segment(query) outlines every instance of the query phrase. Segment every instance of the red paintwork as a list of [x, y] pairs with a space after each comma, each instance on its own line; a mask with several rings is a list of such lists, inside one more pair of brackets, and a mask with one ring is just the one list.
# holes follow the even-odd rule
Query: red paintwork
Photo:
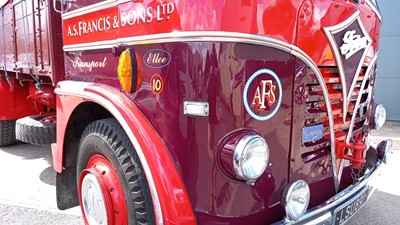
[[[326, 83], [341, 82], [329, 67], [336, 66], [335, 58], [323, 29], [342, 22], [358, 10], [367, 31], [375, 42], [364, 63], [368, 65], [378, 48], [380, 24], [373, 12], [362, 0], [357, 6], [348, 0], [326, 1], [288, 1], [278, 0], [204, 1], [200, 0], [174, 1], [143, 0], [126, 2], [104, 9], [70, 18], [66, 15], [63, 25], [64, 45], [68, 49], [79, 43], [83, 47], [92, 42], [116, 43], [116, 39], [129, 46], [70, 52], [62, 56], [60, 17], [51, 10], [53, 1], [27, 1], [33, 33], [29, 33], [31, 59], [32, 71], [26, 68], [23, 29], [15, 29], [17, 21], [24, 15], [13, 8], [5, 13], [15, 12], [17, 19], [5, 24], [4, 31], [9, 39], [3, 41], [13, 45], [5, 45], [5, 64], [12, 77], [16, 77], [13, 69], [22, 73], [20, 79], [32, 79], [26, 74], [35, 74], [55, 85], [59, 80], [67, 79], [63, 75], [64, 62], [69, 80], [93, 83], [81, 89], [61, 82], [58, 87], [67, 93], [56, 95], [57, 121], [57, 144], [52, 146], [54, 167], [59, 174], [63, 171], [64, 143], [69, 141], [65, 135], [70, 116], [81, 103], [94, 102], [102, 106], [116, 117], [133, 142], [137, 141], [150, 170], [146, 177], [155, 184], [162, 209], [164, 224], [193, 224], [197, 222], [203, 224], [268, 224], [283, 218], [284, 210], [280, 203], [285, 184], [298, 179], [304, 179], [309, 183], [312, 193], [310, 206], [314, 206], [334, 195], [332, 174], [334, 169], [329, 151], [330, 137], [325, 115], [307, 120], [310, 114], [323, 114], [327, 107], [323, 103], [312, 112], [306, 102], [311, 97], [320, 98], [321, 90], [314, 90], [317, 96], [309, 96], [306, 87], [316, 79], [303, 62], [286, 52], [272, 48], [232, 42], [202, 40], [202, 42], [176, 42], [172, 39], [166, 43], [158, 44], [150, 43], [130, 45], [127, 40], [142, 35], [172, 34], [176, 31], [223, 31], [257, 35], [276, 39], [300, 48], [319, 66], [326, 66], [320, 70]], [[270, 164], [264, 174], [251, 186], [235, 178], [232, 169], [230, 152], [236, 136], [226, 143], [232, 132], [257, 132], [267, 140], [271, 151]], [[277, 73], [282, 84], [282, 104], [277, 114], [268, 121], [258, 121], [249, 116], [244, 108], [243, 89], [251, 75], [265, 67]], [[0, 99], [11, 104], [0, 112], [0, 119], [13, 119], [34, 113], [31, 99], [54, 109], [54, 102], [51, 88], [44, 86], [44, 92], [36, 91], [31, 80], [28, 86], [22, 86], [13, 78], [11, 89], [2, 76], [0, 90]], [[129, 47], [137, 53], [139, 69], [143, 74], [143, 86], [133, 94], [121, 91], [116, 72], [119, 51]], [[210, 116], [202, 118], [184, 116], [182, 106], [184, 101], [204, 101], [210, 103]], [[324, 137], [313, 145], [302, 143], [301, 134], [303, 127], [320, 123], [325, 126]], [[333, 104], [334, 130], [351, 125], [348, 120], [343, 122], [343, 109]], [[90, 0], [68, 2], [70, 11], [103, 1]], [[337, 151], [343, 153], [346, 146], [338, 144], [346, 138], [344, 130], [336, 133]], [[144, 22], [138, 16], [136, 21], [123, 21], [132, 12], [144, 12]], [[151, 61], [149, 53], [158, 53], [163, 57], [170, 56], [162, 63]], [[340, 99], [343, 95], [328, 84], [329, 97], [333, 99]], [[351, 182], [347, 166], [343, 173], [342, 190]], [[157, 76], [162, 83], [160, 90], [154, 90], [152, 79]], [[97, 24], [97, 31], [87, 30], [87, 22]], [[98, 157], [93, 160], [105, 165], [106, 161]], [[14, 4], [8, 4], [9, 8], [21, 4], [14, 0]], [[34, 12], [35, 6], [39, 6], [39, 16]], [[355, 156], [355, 160], [362, 160], [360, 154]], [[6, 14], [6, 18], [11, 18], [12, 14]], [[362, 128], [364, 135], [368, 128]]]
[[83, 208], [82, 195], [82, 184], [84, 177], [88, 174], [94, 175], [97, 180], [100, 186], [105, 203], [107, 214], [107, 224], [111, 224], [128, 225], [128, 214], [122, 187], [120, 181], [119, 183], [118, 175], [112, 164], [103, 156], [98, 154], [95, 154], [89, 159], [87, 167], [81, 174], [79, 180], [78, 192], [82, 213], [84, 218], [85, 224], [89, 225], [86, 215]]
[[[1, 10], [4, 16], [0, 25], [0, 59], [1, 77], [0, 98], [2, 102], [2, 106], [0, 110], [0, 120], [6, 120], [17, 119], [23, 117], [49, 111], [49, 108], [55, 109], [55, 98], [53, 93], [54, 87], [50, 84], [54, 84], [64, 78], [64, 68], [61, 33], [61, 16], [52, 10], [53, 1], [1, 1], [2, 5]], [[36, 75], [41, 80], [43, 92], [34, 86], [32, 75]], [[11, 78], [11, 86], [6, 82], [5, 75]]]
[[65, 95], [58, 95], [57, 112], [58, 121], [57, 126], [57, 146], [53, 150], [54, 167], [58, 172], [62, 172], [64, 134], [66, 129], [68, 118], [76, 107], [81, 103], [89, 100], [99, 103], [113, 114], [121, 124], [127, 134], [132, 134], [138, 142], [148, 163], [157, 191], [158, 196], [161, 204], [164, 221], [164, 224], [195, 224], [195, 220], [192, 207], [185, 187], [171, 157], [159, 135], [154, 129], [147, 119], [132, 102], [118, 91], [108, 86], [98, 84], [94, 84], [87, 87], [81, 92], [75, 93], [80, 95], [80, 97]]
[[[175, 57], [167, 67], [159, 68], [143, 67], [143, 86], [135, 93], [126, 95], [135, 102], [158, 132], [169, 151], [186, 187], [199, 223], [206, 224], [215, 221], [225, 221], [228, 216], [236, 218], [231, 220], [230, 224], [242, 224], [247, 222], [253, 224], [271, 223], [283, 217], [283, 211], [279, 204], [288, 172], [288, 156], [290, 149], [289, 142], [285, 141], [290, 139], [290, 116], [292, 100], [292, 84], [295, 58], [284, 52], [274, 49], [252, 45], [231, 43], [196, 43], [171, 43], [159, 45], [146, 45], [132, 46], [139, 56], [143, 56], [152, 49], [161, 48], [167, 50]], [[221, 168], [217, 166], [219, 143], [230, 131], [246, 128], [255, 130], [267, 139], [271, 149], [270, 165], [264, 175], [251, 188], [244, 182], [231, 179], [221, 172]], [[244, 84], [251, 75], [260, 68], [271, 68], [279, 75], [283, 86], [283, 100], [281, 108], [272, 119], [264, 122], [252, 119], [244, 110], [242, 96]], [[182, 104], [186, 100], [208, 101], [211, 107], [209, 118], [186, 117], [182, 113]], [[118, 85], [117, 81], [113, 82], [113, 73], [108, 71], [115, 67], [114, 59], [110, 58], [108, 62], [109, 68], [97, 69], [95, 73], [103, 75], [95, 82], [103, 82], [109, 85]], [[154, 74], [161, 74], [165, 87], [159, 95], [153, 94], [151, 78]], [[104, 56], [113, 57], [106, 53], [87, 52], [79, 58], [83, 61], [94, 59], [102, 60]], [[80, 69], [69, 70], [74, 80], [93, 81], [93, 77], [84, 75]], [[73, 56], [68, 56], [68, 61], [73, 61]], [[188, 69], [186, 61], [191, 62]], [[75, 108], [66, 104], [66, 108]]]
[[[282, 140], [289, 140], [292, 83], [294, 66], [294, 59], [286, 53], [265, 47], [231, 43], [174, 43], [160, 45], [164, 49], [169, 49], [174, 58], [168, 69], [146, 69], [144, 76], [144, 85], [148, 84], [151, 74], [155, 73], [162, 74], [165, 84], [164, 91], [158, 96], [150, 95], [149, 90], [143, 89], [131, 96], [152, 122], [166, 143], [180, 170], [196, 213], [199, 224], [205, 224], [223, 220], [227, 217], [235, 217], [229, 224], [252, 224], [271, 223], [283, 214], [260, 218], [257, 213], [264, 215], [272, 214], [281, 198], [288, 172], [287, 159], [290, 150], [289, 143]], [[268, 142], [269, 146], [275, 146], [271, 149], [270, 160], [271, 164], [264, 175], [257, 181], [254, 187], [250, 187], [244, 182], [238, 181], [225, 174], [218, 165], [220, 151], [223, 146], [219, 144], [226, 138], [227, 134], [238, 129], [255, 130], [261, 134]], [[270, 68], [280, 75], [281, 83], [285, 84], [283, 90], [283, 103], [277, 114], [271, 119], [267, 121], [258, 121], [251, 118], [245, 110], [242, 97], [244, 85], [251, 75], [260, 68]], [[210, 104], [210, 114], [208, 118], [189, 117], [182, 115], [182, 105], [185, 100], [205, 101]], [[157, 46], [134, 46], [140, 55]], [[221, 159], [221, 165], [227, 159]], [[186, 62], [191, 62], [188, 69]]]
[[[221, 0], [217, 1], [199, 1], [195, 0], [185, 1], [165, 1], [161, 3], [154, 0], [146, 0], [139, 3], [135, 2], [129, 2], [121, 4], [112, 8], [100, 10], [93, 13], [64, 20], [64, 44], [66, 45], [91, 42], [101, 40], [111, 40], [117, 37], [121, 38], [158, 33], [166, 33], [176, 31], [224, 31], [239, 32], [262, 35], [278, 39], [293, 44], [295, 40], [297, 11], [302, 1], [281, 1], [277, 0], [267, 1], [260, 3], [256, 0], [234, 1], [225, 2]], [[106, 18], [109, 16], [109, 24], [104, 25], [105, 29], [100, 32], [83, 32], [83, 25], [79, 30], [79, 21], [91, 22]], [[146, 14], [145, 22], [131, 19], [131, 26], [122, 17], [118, 20], [114, 20], [114, 16], [118, 18], [120, 14], [129, 15], [130, 11], [143, 10], [146, 12], [150, 7], [149, 14]], [[71, 9], [75, 9], [88, 5], [88, 3], [83, 1], [72, 5]], [[164, 13], [157, 14], [163, 7], [167, 8], [168, 5], [171, 10], [170, 14]]]
[[[158, 48], [168, 52], [172, 58], [169, 64], [158, 69], [147, 65], [140, 66], [144, 74], [142, 87], [134, 94], [123, 93], [140, 109], [163, 140], [186, 188], [199, 223], [206, 224], [219, 222], [233, 224], [268, 224], [284, 217], [284, 211], [279, 204], [286, 183], [299, 179], [305, 179], [312, 189], [311, 206], [317, 205], [335, 194], [332, 178], [332, 165], [330, 151], [325, 150], [330, 144], [329, 130], [324, 129], [325, 137], [313, 146], [307, 146], [302, 143], [301, 134], [308, 112], [305, 102], [308, 97], [304, 88], [316, 76], [308, 73], [306, 65], [290, 55], [279, 50], [241, 44], [205, 41], [123, 46], [130, 47], [147, 63], [146, 54]], [[64, 44], [68, 45], [98, 41], [108, 41], [118, 38], [132, 38], [142, 35], [169, 33], [173, 31], [226, 31], [260, 35], [277, 39], [296, 46], [305, 51], [318, 66], [335, 66], [336, 62], [325, 34], [322, 29], [342, 22], [354, 13], [358, 8], [366, 29], [374, 40], [373, 47], [365, 62], [369, 62], [376, 52], [379, 26], [374, 14], [363, 1], [357, 6], [345, 0], [331, 1], [257, 1], [253, 0], [237, 1], [168, 1], [172, 13], [165, 15], [150, 14], [146, 14], [146, 21], [123, 26], [120, 20], [115, 27], [114, 17], [134, 10], [162, 7], [160, 2], [147, 0], [139, 2], [128, 2], [106, 9], [64, 20]], [[232, 167], [220, 144], [228, 133], [244, 128], [258, 132], [267, 139], [271, 150], [271, 164], [264, 175], [251, 187], [239, 181], [226, 171]], [[283, 103], [277, 115], [266, 122], [255, 121], [243, 109], [242, 90], [247, 79], [260, 68], [272, 68], [281, 78], [283, 89]], [[93, 51], [71, 52], [66, 53], [66, 63], [69, 79], [90, 82], [102, 83], [119, 88], [115, 73], [118, 58], [112, 51], [105, 49]], [[182, 105], [185, 100], [210, 102], [210, 116], [206, 118], [189, 117], [182, 115]], [[89, 32], [76, 35], [67, 32], [81, 21], [96, 21], [110, 16], [110, 27], [100, 32]], [[162, 93], [153, 94], [151, 78], [156, 73], [164, 80]], [[349, 120], [341, 124], [342, 109], [334, 106], [335, 130], [349, 124]], [[107, 68], [86, 68], [75, 62], [103, 62], [107, 59]], [[321, 69], [325, 81], [341, 80], [328, 68]], [[73, 3], [71, 10], [90, 5], [92, 1]], [[340, 98], [341, 94], [329, 86], [330, 98]], [[350, 170], [345, 168], [343, 177], [348, 183], [347, 175]], [[343, 141], [346, 136], [337, 134], [337, 141]], [[327, 121], [311, 121], [315, 123], [322, 123], [327, 126]], [[327, 110], [323, 102], [320, 109]]]
[[333, 53], [328, 42], [325, 34], [322, 28], [332, 26], [344, 21], [356, 12], [357, 8], [360, 12], [360, 16], [367, 31], [374, 41], [373, 42], [372, 51], [369, 53], [365, 63], [368, 63], [377, 52], [379, 37], [380, 23], [373, 11], [363, 1], [357, 6], [350, 4], [344, 0], [334, 1], [316, 1], [306, 0], [301, 6], [299, 15], [298, 32], [297, 40], [296, 45], [304, 51], [314, 60], [317, 65], [332, 66], [336, 65]]
[[53, 168], [59, 173], [61, 173], [63, 169], [63, 157], [64, 155], [63, 148], [65, 140], [65, 135], [69, 119], [72, 113], [76, 106], [83, 102], [83, 99], [79, 98], [72, 98], [70, 97], [66, 98], [65, 96], [61, 97], [60, 95], [56, 95], [57, 109], [56, 107], [57, 127], [56, 131], [57, 135], [57, 144], [54, 143], [51, 145], [53, 161]]
[[47, 85], [41, 85], [40, 90], [37, 89], [33, 82], [29, 82], [29, 95], [26, 99], [31, 100], [39, 104], [45, 105], [51, 109], [56, 109], [56, 98], [54, 92], [54, 87]]
[[[104, 31], [100, 32], [93, 33], [85, 35], [83, 29], [82, 25], [80, 25], [80, 22], [89, 20], [88, 18], [93, 21], [108, 17], [112, 18], [118, 15], [118, 7], [114, 7], [87, 14], [83, 16], [76, 17], [69, 19], [63, 21], [64, 26], [63, 27], [63, 39], [64, 45], [75, 44], [80, 44], [90, 42], [111, 40], [116, 39], [118, 32], [118, 28], [114, 28], [112, 25], [112, 21], [108, 21], [104, 20], [100, 23], [104, 26]], [[110, 26], [109, 29], [105, 29], [106, 26]]]
[[1, 102], [0, 115], [0, 120], [11, 120], [16, 119], [30, 115], [34, 115], [39, 113], [44, 110], [42, 105], [35, 105], [35, 103], [27, 98], [29, 91], [29, 85], [25, 84], [23, 87], [16, 78], [11, 78], [11, 85], [9, 85], [4, 75], [0, 79], [0, 98]]
[[55, 115], [49, 115], [51, 116], [46, 116], [40, 119], [40, 121], [52, 123], [56, 123], [57, 121], [57, 119]]
[[[14, 72], [19, 73], [19, 77], [26, 75], [33, 74], [39, 76], [47, 83], [55, 83], [64, 79], [64, 68], [62, 44], [61, 15], [53, 10], [53, 1], [40, 1], [30, 0], [26, 1], [10, 0], [8, 4], [4, 5], [1, 9], [4, 13], [4, 20], [0, 24], [0, 54], [1, 58], [0, 62], [1, 70], [8, 70], [11, 76], [16, 76]], [[22, 79], [32, 79], [30, 76], [22, 77]]]
[[[355, 143], [346, 144], [345, 142], [340, 142], [336, 143], [336, 155], [337, 159], [345, 159], [350, 161], [355, 169], [360, 169], [361, 166], [366, 163], [365, 155], [364, 153], [368, 148], [362, 141], [362, 135], [361, 133], [357, 133], [355, 137], [356, 137]], [[348, 153], [349, 149], [353, 149], [352, 151], [352, 155], [348, 155]]]
[[[336, 1], [315, 1], [305, 0], [301, 7], [299, 15], [298, 32], [296, 45], [308, 54], [315, 62], [319, 66], [326, 66], [329, 68], [322, 68], [321, 72], [327, 85], [329, 93], [331, 99], [342, 99], [342, 93], [335, 90], [329, 83], [337, 83], [334, 73], [329, 67], [337, 65], [334, 54], [322, 28], [333, 26], [346, 20], [358, 10], [360, 11], [360, 17], [363, 21], [363, 25], [373, 40], [371, 49], [368, 53], [363, 66], [368, 66], [372, 59], [377, 54], [378, 48], [380, 22], [375, 14], [363, 0], [357, 6], [344, 0]], [[290, 180], [303, 179], [311, 175], [311, 180], [318, 181], [328, 177], [332, 172], [332, 166], [330, 160], [330, 152], [316, 153], [317, 150], [329, 145], [329, 130], [324, 130], [325, 138], [317, 143], [313, 148], [300, 146], [301, 138], [298, 134], [305, 125], [304, 122], [306, 116], [304, 112], [309, 110], [301, 100], [294, 108], [294, 118], [300, 118], [296, 121], [293, 121], [293, 142], [292, 149], [300, 149], [300, 151], [292, 151], [292, 159], [304, 159], [304, 155], [309, 154], [313, 151], [320, 158], [315, 162], [304, 165], [303, 160], [294, 160], [292, 166], [296, 173], [291, 174]], [[334, 126], [336, 138], [336, 148], [339, 153], [340, 158], [346, 157], [341, 154], [344, 146], [347, 145], [357, 146], [355, 143], [344, 144], [347, 133], [341, 131], [342, 127], [347, 127], [351, 124], [349, 118], [343, 123], [343, 110], [341, 105], [332, 103], [334, 120]], [[298, 99], [308, 97], [305, 91], [301, 94], [299, 90], [305, 90], [304, 85], [310, 83], [310, 78], [306, 77], [295, 81], [295, 95], [299, 95]], [[365, 134], [370, 129], [364, 126], [361, 131]], [[353, 111], [354, 105], [350, 104], [347, 111]], [[361, 158], [356, 156], [357, 162], [364, 162]], [[362, 80], [365, 74], [361, 74], [359, 79]], [[353, 95], [358, 94], [358, 90], [354, 90]], [[324, 120], [324, 126], [328, 125], [328, 121]], [[321, 109], [326, 110], [323, 102]], [[322, 121], [317, 120], [312, 122], [317, 123]], [[369, 83], [373, 87], [374, 83]]]

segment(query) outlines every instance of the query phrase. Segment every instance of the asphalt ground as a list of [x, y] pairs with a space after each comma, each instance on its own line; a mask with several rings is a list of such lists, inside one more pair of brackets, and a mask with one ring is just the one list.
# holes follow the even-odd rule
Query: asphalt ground
[[355, 214], [351, 220], [346, 224], [355, 225], [400, 225], [400, 181], [399, 177], [400, 165], [400, 121], [386, 121], [385, 125], [381, 128], [372, 132], [372, 144], [376, 145], [381, 141], [390, 138], [393, 140], [393, 153], [388, 156], [389, 161], [377, 182], [377, 189], [370, 199], [360, 211]]
[[80, 210], [78, 207], [68, 210], [62, 211], [57, 209], [56, 202], [56, 190], [55, 183], [56, 173], [52, 167], [52, 159], [50, 147], [43, 147], [25, 144], [18, 144], [13, 146], [0, 148], [0, 225], [77, 225], [84, 224], [82, 218]]
[[[52, 167], [51, 151], [49, 147], [42, 147], [25, 144], [18, 144], [13, 146], [0, 148], [0, 225], [79, 225], [84, 224], [82, 218], [80, 210], [78, 207], [64, 211], [58, 210], [56, 205], [55, 182], [56, 173]], [[368, 225], [383, 224], [400, 225], [400, 182], [398, 174], [400, 170], [400, 122], [394, 122], [388, 121], [383, 128], [377, 131], [373, 132], [374, 137], [372, 142], [376, 144], [381, 140], [390, 137], [394, 140], [394, 150], [389, 162], [379, 180], [376, 192], [366, 204], [347, 224], [354, 225]]]

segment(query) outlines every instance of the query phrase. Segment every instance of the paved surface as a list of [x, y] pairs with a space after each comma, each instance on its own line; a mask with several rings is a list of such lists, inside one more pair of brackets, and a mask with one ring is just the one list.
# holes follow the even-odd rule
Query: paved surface
[[[41, 147], [24, 144], [20, 144], [13, 146], [0, 148], [0, 225], [79, 225], [83, 223], [80, 211], [77, 207], [69, 210], [63, 211], [58, 210], [56, 206], [55, 183], [55, 172], [52, 168], [51, 152], [49, 147]], [[350, 225], [400, 224], [400, 180], [397, 171], [400, 171], [400, 122], [392, 122], [388, 121], [383, 128], [377, 131], [373, 132], [374, 137], [373, 143], [377, 143], [381, 140], [390, 137], [394, 140], [394, 146], [395, 150], [385, 172], [382, 176], [378, 185], [378, 189], [367, 204], [349, 221]]]
[[382, 175], [380, 181], [377, 186], [378, 188], [371, 198], [361, 210], [350, 220], [349, 225], [400, 225], [400, 182], [398, 172], [400, 169], [400, 149], [398, 145], [397, 149], [392, 156], [392, 161], [390, 161], [386, 169]]
[[56, 205], [55, 184], [55, 177], [56, 173], [52, 167], [51, 150], [47, 147], [41, 147], [25, 144], [19, 144], [14, 146], [0, 148], [0, 225], [78, 225], [83, 224], [80, 209], [77, 207], [69, 210], [63, 211], [58, 210]]
[[377, 189], [370, 199], [366, 204], [348, 223], [350, 225], [390, 225], [400, 225], [400, 181], [398, 173], [400, 170], [400, 121], [386, 121], [385, 125], [380, 129], [372, 132], [373, 138], [372, 143], [377, 144], [382, 140], [389, 138], [393, 139], [394, 150], [384, 171], [377, 185]]
[[56, 210], [50, 209], [37, 209], [31, 206], [20, 206], [13, 204], [6, 204], [0, 203], [0, 210], [1, 208], [0, 217], [0, 224], [25, 225], [75, 225], [84, 224], [82, 220], [80, 215], [74, 215], [60, 212]]

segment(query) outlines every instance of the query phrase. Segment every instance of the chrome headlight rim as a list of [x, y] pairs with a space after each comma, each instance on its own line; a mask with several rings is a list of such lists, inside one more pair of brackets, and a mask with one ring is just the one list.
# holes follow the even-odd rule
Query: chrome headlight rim
[[385, 107], [381, 104], [379, 104], [375, 106], [374, 113], [374, 129], [380, 129], [384, 124], [386, 120], [386, 111]]
[[[237, 144], [234, 149], [233, 156], [233, 166], [235, 173], [236, 177], [241, 180], [250, 181], [254, 181], [262, 175], [265, 171], [268, 165], [269, 159], [269, 148], [267, 143], [265, 139], [259, 135], [255, 134], [247, 134], [242, 137]], [[260, 142], [261, 146], [265, 146], [265, 154], [266, 154], [265, 158], [264, 163], [260, 168], [258, 172], [253, 175], [246, 173], [245, 162], [246, 157], [250, 152], [252, 150], [251, 146], [256, 142]]]
[[[308, 184], [303, 180], [296, 180], [296, 181], [290, 184], [285, 192], [284, 199], [286, 216], [289, 220], [293, 221], [297, 221], [298, 220], [303, 216], [307, 209], [310, 201], [310, 190]], [[292, 196], [294, 195], [298, 195], [300, 194], [305, 194], [302, 196]], [[303, 192], [305, 193], [300, 193]]]
[[390, 155], [393, 151], [393, 142], [391, 139], [387, 139], [382, 141], [377, 145], [376, 150], [377, 148], [377, 155], [379, 159], [383, 160], [384, 163], [388, 163], [389, 160], [388, 159], [389, 153]]

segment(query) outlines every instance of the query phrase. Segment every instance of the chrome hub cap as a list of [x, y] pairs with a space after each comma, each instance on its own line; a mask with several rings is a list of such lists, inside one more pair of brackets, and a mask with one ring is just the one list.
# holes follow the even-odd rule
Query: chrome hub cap
[[118, 178], [117, 170], [114, 168], [108, 159], [101, 155], [95, 154], [88, 160], [86, 169], [81, 172], [79, 180], [79, 197], [82, 211], [84, 218], [86, 224], [95, 225], [112, 225], [117, 224], [124, 225], [128, 225], [128, 214], [123, 191], [120, 180]]
[[84, 210], [86, 217], [87, 221], [91, 224], [96, 224], [107, 225], [107, 211], [105, 202], [103, 194], [100, 185], [95, 176], [89, 173], [84, 176], [82, 183], [82, 192], [81, 199], [83, 204], [82, 206]]

